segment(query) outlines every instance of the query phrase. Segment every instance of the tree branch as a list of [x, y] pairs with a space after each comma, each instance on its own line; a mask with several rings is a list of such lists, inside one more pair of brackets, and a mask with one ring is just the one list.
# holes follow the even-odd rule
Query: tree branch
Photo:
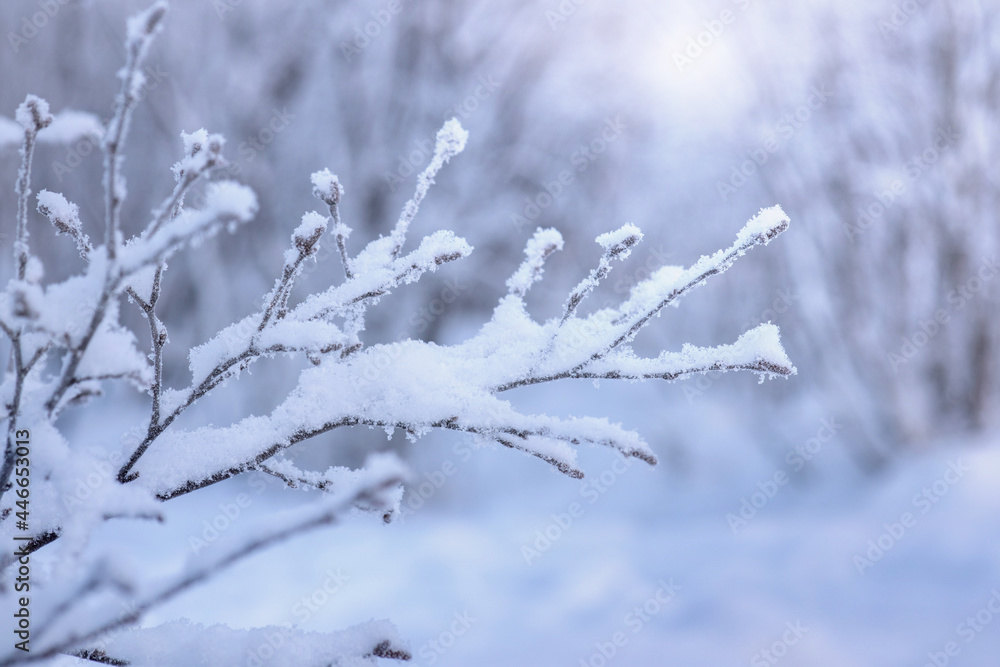
[[104, 139], [105, 237], [108, 258], [114, 263], [117, 254], [120, 211], [123, 200], [124, 179], [120, 174], [122, 159], [121, 152], [128, 134], [132, 113], [139, 99], [138, 94], [144, 78], [140, 70], [152, 39], [158, 31], [167, 7], [165, 3], [159, 2], [128, 21], [128, 38], [126, 42], [127, 57], [122, 76], [122, 87], [116, 99], [116, 107]]
[[[142, 596], [129, 612], [110, 621], [100, 622], [94, 627], [72, 631], [65, 637], [28, 655], [26, 661], [35, 661], [48, 658], [56, 654], [73, 651], [74, 647], [97, 638], [115, 629], [133, 624], [144, 614], [172, 599], [181, 593], [254, 554], [267, 548], [319, 527], [337, 522], [343, 514], [359, 503], [379, 504], [384, 502], [383, 495], [385, 491], [400, 484], [405, 474], [401, 465], [394, 461], [384, 461], [372, 466], [354, 488], [317, 503], [292, 520], [279, 522], [267, 521], [254, 537], [241, 544], [230, 547], [220, 554], [191, 563], [182, 568], [178, 576], [151, 593]], [[0, 666], [15, 664], [13, 659], [0, 661]]]

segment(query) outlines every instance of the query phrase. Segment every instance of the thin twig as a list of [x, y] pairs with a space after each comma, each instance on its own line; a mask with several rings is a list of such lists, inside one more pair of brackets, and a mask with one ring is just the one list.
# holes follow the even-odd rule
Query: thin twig
[[147, 41], [155, 32], [157, 26], [165, 14], [165, 5], [158, 5], [151, 9], [145, 17], [147, 21], [142, 28], [143, 32], [141, 36], [131, 35], [127, 43], [128, 49], [125, 66], [122, 76], [122, 87], [117, 97], [115, 110], [103, 143], [104, 153], [105, 225], [105, 241], [108, 257], [113, 265], [117, 253], [120, 212], [125, 197], [122, 191], [123, 179], [120, 175], [121, 161], [121, 152], [128, 134], [132, 113], [139, 99], [135, 93], [135, 77], [144, 60]]
[[[135, 604], [129, 612], [111, 621], [106, 622], [91, 630], [64, 638], [55, 644], [37, 653], [33, 652], [23, 662], [46, 659], [58, 653], [69, 651], [75, 646], [97, 638], [109, 632], [134, 623], [145, 613], [167, 602], [188, 589], [262, 550], [319, 527], [337, 522], [343, 512], [348, 511], [358, 503], [369, 502], [379, 497], [384, 491], [401, 483], [402, 477], [391, 475], [371, 485], [360, 488], [354, 493], [316, 515], [307, 517], [297, 523], [268, 529], [259, 536], [222, 557], [214, 558], [199, 566], [187, 568], [179, 579], [160, 591], [152, 594]], [[13, 658], [0, 662], [0, 667], [13, 664]]]

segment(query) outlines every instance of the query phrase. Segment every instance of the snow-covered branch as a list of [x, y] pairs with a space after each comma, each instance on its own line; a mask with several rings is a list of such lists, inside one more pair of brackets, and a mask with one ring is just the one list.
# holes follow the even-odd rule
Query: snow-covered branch
[[524, 297], [532, 285], [541, 279], [543, 273], [544, 261], [554, 252], [563, 248], [564, 242], [560, 233], [554, 229], [539, 229], [526, 244], [525, 253], [525, 259], [514, 274], [510, 277], [506, 283], [509, 293], [519, 298]]
[[[361, 473], [341, 490], [307, 506], [262, 519], [246, 539], [233, 541], [201, 556], [196, 554], [173, 574], [161, 580], [147, 583], [123, 573], [111, 563], [100, 561], [79, 578], [79, 583], [68, 586], [64, 583], [60, 587], [68, 595], [49, 604], [49, 610], [40, 614], [31, 654], [25, 659], [9, 648], [7, 658], [0, 654], [0, 666], [40, 660], [61, 653], [89, 653], [95, 650], [80, 648], [123, 626], [130, 626], [146, 612], [160, 606], [190, 588], [262, 550], [316, 528], [335, 523], [355, 506], [361, 503], [390, 511], [398, 502], [399, 494], [394, 492], [405, 479], [405, 470], [394, 456], [371, 457]], [[377, 651], [384, 657], [409, 658], [405, 649], [395, 647], [398, 642], [393, 631], [380, 627], [357, 657], [372, 656]], [[108, 583], [126, 596], [117, 610], [111, 605], [104, 605], [106, 612], [102, 614], [75, 615], [67, 613], [74, 606], [86, 605], [89, 597], [108, 592]], [[111, 642], [111, 655], [118, 659], [125, 658], [127, 664], [164, 664], [164, 655], [157, 655], [151, 663], [148, 656], [127, 648], [136, 645], [120, 640]], [[187, 664], [192, 658], [170, 660], [165, 664]], [[329, 664], [330, 657], [324, 662], [307, 661], [298, 664]], [[245, 646], [237, 643], [235, 648], [245, 652]], [[202, 635], [198, 643], [208, 639]]]
[[[165, 665], [237, 665], [246, 663], [247, 647], [274, 646], [283, 650], [274, 652], [267, 661], [268, 667], [324, 667], [341, 664], [376, 666], [377, 658], [406, 661], [411, 658], [410, 652], [392, 624], [386, 621], [371, 621], [335, 632], [309, 632], [283, 626], [268, 626], [244, 630], [235, 630], [223, 625], [205, 626], [184, 621], [173, 621], [151, 628], [131, 629], [99, 643], [103, 648], [78, 650], [74, 655], [97, 663], [135, 667], [161, 667]], [[211, 653], [204, 652], [198, 656], [193, 655], [190, 646], [210, 646]], [[148, 648], [152, 645], [164, 647], [154, 658], [150, 658]], [[209, 654], [211, 662], [194, 662], [207, 659]]]
[[[247, 418], [233, 425], [166, 432], [135, 469], [145, 488], [157, 497], [172, 498], [258, 467], [280, 451], [309, 438], [345, 426], [364, 425], [402, 431], [413, 440], [435, 428], [467, 432], [537, 456], [570, 476], [581, 477], [573, 446], [583, 443], [603, 444], [654, 464], [656, 458], [639, 436], [599, 420], [569, 420], [520, 414], [497, 394], [517, 387], [565, 378], [677, 379], [693, 373], [720, 370], [748, 370], [767, 378], [796, 372], [781, 347], [776, 326], [761, 325], [730, 345], [713, 348], [686, 346], [678, 353], [664, 353], [655, 359], [639, 359], [626, 343], [657, 312], [709, 276], [722, 272], [750, 247], [767, 242], [789, 224], [779, 208], [763, 211], [746, 225], [731, 248], [701, 259], [687, 270], [669, 266], [638, 285], [618, 309], [604, 309], [583, 318], [572, 315], [540, 323], [530, 320], [520, 297], [547, 251], [558, 246], [552, 233], [541, 230], [529, 244], [528, 258], [511, 281], [514, 293], [505, 297], [477, 336], [462, 344], [444, 347], [416, 341], [373, 346], [348, 358], [326, 355], [314, 345], [312, 351], [322, 362], [300, 374], [298, 385], [269, 416]], [[270, 348], [254, 344], [263, 331], [242, 322], [191, 354], [194, 377], [223, 377], [238, 359], [242, 363], [278, 348], [279, 334], [287, 336], [280, 351], [300, 350], [314, 325], [335, 326], [317, 317], [347, 316], [344, 307], [360, 296], [373, 299], [405, 279], [391, 267], [384, 268], [384, 288], [373, 294], [352, 283], [363, 280], [364, 273], [290, 310], [284, 321], [299, 328], [268, 327]], [[606, 260], [638, 241], [638, 229], [624, 228], [618, 238], [602, 237]], [[373, 381], [361, 380], [379, 357], [395, 360]], [[586, 287], [576, 287], [567, 303], [578, 302]]]
[[[527, 453], [575, 479], [585, 475], [576, 458], [580, 445], [596, 445], [653, 465], [657, 456], [639, 434], [600, 418], [552, 416], [521, 411], [502, 397], [505, 391], [559, 379], [679, 379], [701, 371], [746, 370], [765, 378], [795, 373], [780, 343], [778, 329], [767, 323], [743, 334], [735, 343], [711, 348], [690, 347], [640, 359], [631, 348], [633, 337], [667, 306], [710, 277], [723, 272], [751, 247], [766, 244], [789, 225], [780, 207], [763, 210], [741, 230], [732, 246], [684, 267], [663, 267], [635, 286], [619, 305], [586, 312], [587, 299], [642, 239], [640, 228], [630, 224], [596, 238], [603, 251], [597, 264], [567, 295], [561, 311], [540, 322], [528, 314], [523, 297], [542, 277], [545, 260], [564, 245], [559, 231], [540, 228], [526, 245], [524, 261], [506, 283], [507, 293], [475, 336], [448, 347], [418, 340], [364, 345], [365, 315], [386, 295], [473, 253], [472, 246], [449, 230], [434, 231], [406, 247], [420, 205], [445, 164], [464, 150], [468, 134], [454, 118], [443, 125], [430, 161], [394, 225], [353, 255], [348, 248], [349, 226], [339, 219], [344, 186], [327, 168], [311, 175], [312, 192], [328, 210], [303, 214], [280, 261], [275, 257], [276, 279], [256, 310], [188, 352], [190, 381], [177, 388], [164, 385], [167, 326], [157, 313], [170, 256], [221, 230], [251, 221], [258, 207], [255, 193], [236, 182], [212, 179], [213, 169], [225, 165], [223, 137], [199, 130], [181, 135], [184, 151], [172, 169], [174, 184], [140, 233], [124, 242], [119, 217], [124, 195], [124, 145], [142, 81], [141, 64], [165, 16], [166, 4], [159, 2], [129, 21], [122, 89], [107, 128], [97, 132], [78, 116], [64, 122], [60, 137], [79, 130], [104, 137], [105, 243], [95, 246], [86, 232], [93, 222], [60, 193], [41, 191], [36, 211], [75, 243], [82, 259], [80, 272], [59, 282], [43, 283], [43, 265], [29, 248], [31, 156], [36, 136], [54, 121], [44, 100], [30, 95], [15, 114], [23, 130], [14, 256], [16, 272], [0, 294], [0, 331], [10, 339], [11, 360], [0, 381], [0, 417], [9, 423], [0, 477], [0, 536], [19, 538], [23, 555], [53, 549], [57, 564], [33, 588], [35, 629], [31, 654], [2, 648], [0, 665], [28, 662], [67, 652], [103, 664], [187, 664], [189, 647], [215, 645], [218, 664], [228, 664], [269, 627], [243, 632], [175, 623], [135, 631], [142, 615], [266, 547], [336, 521], [354, 506], [379, 513], [387, 523], [396, 512], [406, 472], [396, 460], [374, 459], [359, 471], [337, 466], [321, 472], [300, 469], [283, 455], [289, 447], [344, 427], [361, 426], [401, 432], [413, 442], [438, 429]], [[123, 565], [90, 543], [95, 529], [107, 520], [161, 519], [161, 503], [246, 473], [271, 475], [290, 487], [322, 490], [293, 512], [248, 525], [246, 537], [198, 554], [165, 580]], [[293, 354], [311, 361], [269, 414], [198, 428], [180, 428], [178, 420], [187, 410], [263, 358]], [[84, 447], [62, 432], [61, 413], [100, 394], [107, 382], [125, 380], [150, 396], [148, 416], [128, 431], [121, 445]], [[341, 633], [315, 634], [289, 630], [285, 664], [316, 665], [410, 657], [390, 626], [376, 622]], [[297, 279], [330, 235], [345, 273], [342, 280], [299, 298], [294, 295]], [[31, 521], [16, 519], [19, 504], [11, 483], [21, 433], [31, 433]], [[121, 308], [126, 299], [137, 305], [148, 326], [149, 354], [140, 351], [136, 334], [122, 323]], [[92, 470], [101, 470], [102, 484], [81, 498], [74, 486]], [[185, 205], [195, 188], [205, 190], [200, 207]], [[0, 570], [10, 573], [16, 557], [0, 556]], [[10, 600], [11, 590], [0, 588], [0, 600]]]
[[43, 190], [37, 195], [37, 211], [46, 216], [56, 229], [58, 234], [66, 234], [73, 239], [82, 258], [87, 260], [93, 248], [88, 236], [82, 232], [82, 225], [79, 215], [79, 210], [77, 206], [69, 201], [61, 194]]

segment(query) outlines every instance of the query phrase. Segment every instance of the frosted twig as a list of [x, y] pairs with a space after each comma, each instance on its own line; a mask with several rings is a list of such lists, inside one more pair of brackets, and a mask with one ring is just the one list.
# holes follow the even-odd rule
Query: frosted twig
[[409, 226], [418, 211], [420, 205], [439, 171], [450, 159], [464, 150], [468, 137], [468, 132], [464, 130], [457, 119], [451, 118], [437, 133], [434, 154], [429, 164], [418, 177], [414, 195], [404, 206], [401, 214], [391, 234], [392, 243], [391, 254], [392, 259], [398, 257], [404, 243]]
[[111, 665], [115, 667], [126, 667], [130, 664], [125, 660], [117, 659], [107, 654], [104, 650], [98, 649], [81, 649], [69, 654], [74, 657], [95, 662], [100, 664]]
[[82, 660], [89, 660], [104, 665], [112, 665], [115, 667], [128, 667], [128, 663], [124, 660], [120, 660], [109, 655], [100, 649], [81, 649], [69, 654]]
[[340, 221], [339, 204], [344, 190], [336, 175], [332, 174], [327, 168], [312, 174], [311, 179], [314, 186], [313, 195], [328, 205], [333, 231], [341, 261], [347, 279], [351, 279], [353, 275], [351, 263], [346, 247], [346, 239], [352, 230]]
[[[30, 257], [29, 252], [27, 221], [28, 213], [28, 201], [31, 195], [30, 182], [35, 141], [39, 131], [51, 124], [52, 118], [46, 101], [33, 95], [28, 95], [16, 111], [16, 119], [24, 131], [24, 139], [20, 150], [21, 161], [15, 190], [18, 196], [16, 230], [14, 242], [14, 254], [18, 282], [29, 278], [27, 271]], [[16, 443], [17, 421], [20, 413], [26, 379], [32, 368], [47, 350], [47, 346], [42, 347], [25, 363], [25, 351], [22, 345], [21, 328], [13, 329], [5, 327], [5, 331], [11, 340], [11, 350], [12, 364], [15, 375], [15, 386], [8, 413], [8, 421], [3, 464], [0, 470], [0, 497], [6, 492], [14, 465]]]
[[426, 272], [432, 271], [443, 264], [460, 259], [471, 253], [472, 247], [450, 233], [438, 232], [425, 238], [420, 247], [407, 255], [393, 260], [382, 270], [366, 276], [358, 276], [320, 294], [310, 296], [292, 311], [299, 320], [322, 320], [342, 313], [346, 307], [371, 301], [389, 293], [392, 288], [402, 283], [413, 282]]
[[604, 251], [596, 268], [571, 291], [564, 308], [564, 312], [560, 325], [564, 324], [575, 312], [580, 303], [592, 292], [609, 273], [614, 259], [624, 260], [629, 256], [632, 247], [642, 239], [642, 233], [633, 225], [626, 225], [616, 231], [603, 234], [596, 239], [598, 243], [604, 247]]
[[[225, 164], [221, 154], [224, 141], [220, 135], [208, 135], [204, 130], [191, 134], [181, 133], [185, 148], [185, 155], [173, 168], [176, 184], [171, 194], [153, 213], [153, 217], [145, 233], [147, 237], [155, 234], [168, 220], [176, 218], [180, 214], [185, 195], [199, 178], [214, 168]], [[163, 370], [163, 349], [168, 340], [167, 330], [156, 314], [155, 307], [159, 297], [165, 264], [161, 263], [155, 269], [150, 295], [147, 300], [141, 297], [131, 285], [125, 291], [140, 307], [148, 323], [153, 357], [154, 378], [151, 387], [151, 414], [147, 434], [154, 432], [160, 423]]]
[[[710, 257], [703, 257], [681, 276], [678, 286], [673, 288], [652, 307], [635, 315], [627, 311], [628, 302], [622, 306], [623, 313], [613, 324], [628, 324], [625, 331], [615, 339], [602, 351], [593, 354], [590, 359], [577, 365], [570, 372], [577, 372], [593, 360], [599, 359], [623, 343], [632, 340], [649, 320], [667, 306], [710, 277], [721, 273], [728, 269], [738, 258], [757, 245], [765, 245], [772, 239], [788, 228], [789, 220], [780, 208], [775, 207], [760, 214], [748, 223], [735, 242], [728, 250], [722, 250]], [[763, 217], [766, 212], [768, 221], [773, 216], [775, 220], [763, 230], [759, 230], [760, 222], [767, 222]]]
[[105, 222], [105, 243], [109, 259], [115, 260], [117, 253], [120, 210], [124, 200], [124, 178], [120, 174], [122, 158], [121, 152], [128, 134], [132, 113], [139, 99], [139, 94], [144, 78], [141, 68], [153, 38], [159, 30], [167, 8], [166, 2], [157, 2], [147, 10], [129, 19], [126, 44], [126, 64], [122, 72], [122, 87], [116, 99], [115, 111], [105, 134], [103, 145], [104, 154]]
[[215, 134], [209, 135], [204, 129], [191, 134], [182, 133], [181, 137], [185, 147], [184, 157], [173, 166], [176, 184], [172, 192], [153, 213], [153, 218], [145, 233], [149, 235], [156, 233], [165, 222], [176, 217], [179, 213], [186, 194], [201, 177], [217, 167], [225, 166], [226, 162], [222, 155], [224, 139], [221, 135]]
[[121, 484], [135, 480], [137, 475], [129, 473], [159, 435], [172, 424], [174, 420], [199, 399], [221, 384], [235, 373], [233, 369], [244, 370], [253, 361], [265, 353], [280, 351], [279, 349], [269, 350], [258, 350], [249, 345], [243, 352], [226, 360], [213, 369], [211, 373], [196, 385], [190, 388], [186, 397], [176, 408], [160, 421], [151, 421], [145, 437], [118, 471], [117, 479]]
[[554, 252], [563, 248], [563, 238], [557, 230], [551, 228], [547, 229], [538, 228], [526, 244], [524, 252], [525, 258], [517, 270], [506, 282], [509, 294], [523, 298], [534, 283], [541, 279], [545, 260]]
[[16, 118], [24, 130], [24, 137], [20, 151], [21, 161], [15, 190], [18, 197], [16, 231], [14, 244], [15, 260], [18, 280], [25, 280], [29, 254], [27, 222], [28, 210], [28, 203], [31, 193], [30, 184], [33, 155], [38, 132], [49, 125], [53, 120], [46, 101], [34, 95], [28, 95], [23, 103], [17, 108]]
[[39, 348], [28, 361], [24, 363], [24, 352], [21, 342], [21, 336], [19, 332], [7, 332], [11, 340], [13, 363], [15, 375], [15, 385], [12, 399], [8, 413], [8, 425], [3, 464], [0, 470], [0, 498], [9, 489], [10, 476], [14, 468], [16, 447], [17, 419], [19, 415], [24, 391], [25, 381], [32, 369], [48, 350], [48, 345]]
[[67, 201], [63, 195], [43, 190], [37, 194], [37, 211], [46, 216], [56, 229], [58, 234], [67, 234], [73, 239], [82, 258], [87, 261], [94, 250], [88, 236], [82, 232], [82, 226], [76, 204]]
[[117, 251], [120, 209], [124, 199], [124, 178], [120, 174], [122, 158], [120, 154], [128, 134], [132, 112], [138, 101], [138, 92], [144, 77], [140, 70], [151, 42], [167, 9], [166, 3], [161, 2], [129, 20], [126, 44], [127, 55], [126, 64], [122, 72], [122, 87], [117, 97], [115, 110], [104, 137], [104, 174], [106, 227], [105, 236], [108, 257], [114, 261]]
[[283, 319], [287, 313], [287, 303], [296, 278], [301, 271], [303, 263], [317, 252], [319, 240], [327, 228], [327, 220], [315, 213], [308, 213], [303, 216], [302, 222], [292, 235], [293, 246], [286, 255], [281, 277], [269, 296], [265, 300], [267, 304], [257, 328], [260, 333], [268, 326], [273, 316], [277, 319]]
[[298, 474], [293, 476], [284, 471], [272, 467], [262, 463], [256, 467], [257, 470], [281, 480], [285, 485], [292, 489], [298, 489], [303, 486], [311, 487], [323, 491], [327, 490], [330, 486], [330, 482], [326, 480], [315, 481], [307, 479], [302, 471], [297, 471]]
[[151, 414], [147, 433], [153, 430], [160, 420], [163, 371], [163, 349], [168, 340], [166, 328], [156, 314], [155, 307], [159, 297], [164, 266], [162, 264], [155, 269], [150, 296], [148, 302], [139, 296], [131, 286], [127, 288], [126, 292], [139, 306], [148, 323], [153, 357], [154, 378], [150, 388], [151, 396]]
[[[343, 514], [359, 503], [379, 504], [384, 502], [383, 497], [386, 491], [399, 485], [404, 479], [404, 469], [397, 463], [384, 463], [357, 483], [354, 488], [317, 503], [295, 519], [279, 523], [271, 522], [260, 529], [254, 537], [243, 543], [228, 547], [221, 553], [201, 561], [188, 564], [175, 579], [140, 597], [128, 612], [110, 621], [99, 622], [96, 627], [72, 632], [52, 644], [30, 654], [30, 660], [40, 660], [64, 652], [118, 628], [134, 624], [145, 613], [167, 602], [186, 590], [260, 551], [321, 526], [337, 522]], [[0, 661], [0, 667], [11, 664], [10, 660]]]
[[[62, 531], [60, 530], [47, 531], [37, 534], [30, 540], [25, 542], [21, 548], [25, 553], [30, 554], [53, 542], [61, 536]], [[5, 569], [18, 560], [18, 557], [14, 556], [12, 552], [0, 555], [0, 571]]]

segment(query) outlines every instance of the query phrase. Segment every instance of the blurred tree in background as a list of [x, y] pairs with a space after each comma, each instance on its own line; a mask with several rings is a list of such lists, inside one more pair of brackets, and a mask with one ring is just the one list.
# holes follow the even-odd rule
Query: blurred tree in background
[[[996, 165], [1000, 159], [1000, 131], [996, 120], [1000, 80], [997, 6], [991, 3], [927, 3], [915, 1], [867, 7], [815, 4], [807, 11], [782, 3], [767, 10], [768, 31], [755, 30], [746, 44], [759, 90], [754, 117], [764, 128], [762, 145], [771, 158], [753, 177], [803, 225], [784, 248], [785, 275], [804, 295], [792, 313], [801, 334], [795, 346], [806, 349], [812, 362], [805, 381], [818, 388], [826, 401], [855, 416], [864, 429], [866, 448], [858, 453], [872, 465], [901, 448], [916, 448], [947, 434], [983, 429], [996, 411], [1000, 318], [997, 313], [998, 189]], [[788, 37], [780, 45], [763, 37], [775, 31]]]

